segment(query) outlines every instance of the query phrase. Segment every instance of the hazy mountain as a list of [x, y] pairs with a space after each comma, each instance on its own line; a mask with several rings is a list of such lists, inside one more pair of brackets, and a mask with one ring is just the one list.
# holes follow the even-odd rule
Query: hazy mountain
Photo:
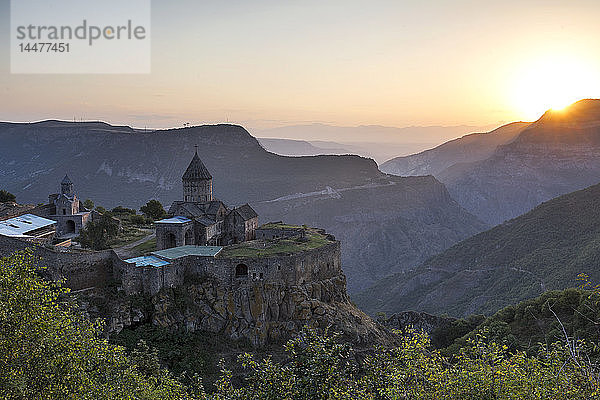
[[232, 205], [249, 202], [257, 207], [262, 222], [280, 220], [324, 226], [343, 241], [343, 259], [350, 290], [364, 287], [385, 274], [404, 269], [485, 228], [484, 224], [466, 212], [451, 199], [443, 186], [433, 178], [399, 178], [382, 174], [373, 160], [355, 156], [282, 157], [268, 152], [242, 127], [229, 125], [204, 126], [147, 132], [100, 123], [78, 123], [47, 121], [33, 124], [0, 123], [0, 186], [17, 195], [17, 200], [22, 203], [46, 202], [48, 194], [58, 191], [60, 181], [66, 172], [75, 184], [75, 190], [82, 199], [91, 198], [96, 204], [111, 207], [121, 204], [130, 207], [138, 207], [154, 197], [166, 205], [182, 197], [181, 178], [198, 144], [198, 153], [214, 178], [213, 187], [215, 196]]
[[535, 297], [548, 290], [578, 287], [577, 276], [581, 273], [588, 274], [592, 283], [600, 282], [600, 184], [565, 195], [544, 203], [526, 214], [458, 243], [409, 272], [396, 274], [381, 281], [353, 298], [360, 308], [372, 314], [378, 311], [393, 312], [412, 310], [456, 316], [464, 316], [474, 313], [492, 313], [503, 307], [525, 299]]
[[268, 138], [257, 138], [257, 139], [263, 148], [268, 151], [279, 155], [288, 156], [301, 156], [328, 155], [356, 154], [352, 151], [344, 148], [341, 144], [330, 142], [338, 147], [319, 147], [308, 141], [288, 139]]
[[389, 159], [392, 156], [400, 154], [410, 154], [436, 144], [434, 143], [403, 143], [365, 142], [347, 142], [341, 143], [325, 141], [307, 141], [291, 139], [265, 138], [258, 138], [261, 145], [268, 151], [285, 156], [322, 155], [326, 154], [331, 155], [338, 155], [353, 154], [368, 158], [372, 158], [379, 163]]
[[524, 213], [546, 200], [600, 182], [600, 100], [582, 100], [561, 111], [548, 111], [537, 121], [528, 125], [524, 123], [513, 123], [486, 134], [469, 135], [416, 155], [393, 159], [381, 166], [382, 171], [399, 175], [431, 174], [445, 184], [453, 198], [470, 212], [489, 224], [494, 225]]
[[517, 137], [530, 123], [517, 122], [508, 124], [487, 133], [473, 133], [445, 143], [432, 149], [408, 156], [394, 158], [380, 165], [381, 171], [392, 174], [402, 176], [432, 175], [437, 176], [446, 169], [454, 164], [478, 161], [490, 157], [499, 146], [509, 143]]
[[542, 202], [557, 196], [595, 184], [600, 181], [600, 100], [582, 100], [561, 111], [548, 111], [540, 119], [523, 130], [515, 140], [500, 147], [487, 159], [471, 163], [456, 164], [436, 175], [447, 187], [453, 197], [468, 210], [490, 224], [496, 224], [524, 213]]
[[391, 158], [402, 155], [407, 155], [427, 149], [445, 141], [459, 137], [471, 132], [481, 129], [473, 126], [431, 126], [421, 127], [417, 126], [400, 128], [372, 125], [349, 127], [335, 126], [317, 123], [313, 124], [287, 126], [256, 131], [254, 135], [266, 138], [283, 138], [308, 141], [314, 146], [323, 148], [330, 147], [322, 141], [335, 142], [352, 153], [375, 159], [379, 164]]

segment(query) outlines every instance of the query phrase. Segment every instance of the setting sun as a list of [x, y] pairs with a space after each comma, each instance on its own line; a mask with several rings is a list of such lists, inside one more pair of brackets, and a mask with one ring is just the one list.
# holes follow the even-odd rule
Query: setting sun
[[514, 106], [524, 120], [537, 120], [547, 109], [560, 110], [580, 99], [600, 96], [600, 83], [596, 72], [592, 65], [592, 63], [572, 55], [563, 54], [559, 56], [542, 57], [522, 66], [516, 73], [512, 95]]

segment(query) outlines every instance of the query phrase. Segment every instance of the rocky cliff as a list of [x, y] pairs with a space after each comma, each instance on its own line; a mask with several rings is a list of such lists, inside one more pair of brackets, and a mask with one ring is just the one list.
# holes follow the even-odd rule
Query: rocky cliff
[[111, 335], [119, 332], [124, 328], [146, 323], [173, 330], [194, 331], [205, 331], [222, 334], [232, 339], [246, 339], [255, 346], [286, 341], [305, 326], [321, 329], [328, 327], [343, 334], [347, 339], [357, 344], [391, 344], [394, 340], [394, 336], [355, 307], [347, 298], [344, 274], [332, 278], [289, 287], [282, 284], [255, 282], [250, 286], [235, 290], [214, 279], [207, 279], [186, 283], [182, 288], [164, 289], [153, 297], [135, 296], [125, 296], [114, 289], [92, 289], [79, 293], [79, 300], [92, 317], [106, 318], [107, 324], [107, 333]]
[[473, 163], [451, 167], [438, 176], [446, 184], [452, 196], [469, 211], [488, 223], [497, 224], [526, 212], [542, 202], [563, 194], [595, 184], [600, 180], [600, 100], [582, 100], [561, 111], [548, 111], [537, 121], [524, 130], [512, 143], [499, 147], [493, 155], [487, 159]]

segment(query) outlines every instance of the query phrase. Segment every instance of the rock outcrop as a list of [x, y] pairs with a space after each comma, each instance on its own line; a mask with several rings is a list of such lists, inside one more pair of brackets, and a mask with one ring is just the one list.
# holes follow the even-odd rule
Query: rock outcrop
[[154, 296], [143, 299], [98, 289], [81, 293], [79, 300], [91, 317], [101, 317], [107, 319], [106, 330], [108, 335], [117, 333], [125, 328], [148, 322], [166, 329], [190, 331], [205, 331], [224, 334], [231, 339], [245, 339], [255, 346], [283, 342], [296, 334], [305, 326], [321, 330], [328, 329], [342, 333], [346, 339], [356, 344], [390, 344], [394, 342], [394, 335], [359, 310], [350, 302], [346, 292], [345, 278], [343, 274], [332, 278], [289, 287], [272, 283], [256, 282], [249, 286], [234, 290], [222, 284], [217, 280], [208, 278], [202, 281], [187, 284], [178, 288], [165, 288]]

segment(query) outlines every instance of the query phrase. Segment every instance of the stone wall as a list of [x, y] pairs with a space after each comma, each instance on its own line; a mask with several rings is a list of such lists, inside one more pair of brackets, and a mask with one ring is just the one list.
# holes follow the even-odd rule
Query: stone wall
[[[257, 283], [274, 284], [286, 287], [331, 279], [343, 275], [340, 258], [340, 242], [333, 242], [319, 248], [288, 255], [279, 255], [267, 257], [241, 257], [237, 258], [188, 256], [172, 261], [170, 265], [163, 267], [137, 267], [133, 264], [119, 260], [114, 263], [115, 279], [120, 280], [126, 294], [143, 293], [155, 296], [161, 289], [182, 286], [186, 281], [195, 280], [212, 279], [228, 290], [244, 290]], [[243, 266], [247, 274], [235, 276], [239, 266]]]
[[[122, 286], [127, 294], [142, 292], [152, 296], [155, 309], [152, 318], [154, 325], [191, 330], [203, 330], [223, 333], [233, 339], [248, 338], [255, 346], [288, 338], [308, 323], [317, 328], [325, 328], [334, 321], [342, 331], [361, 324], [368, 325], [361, 334], [353, 333], [362, 341], [371, 334], [384, 335], [375, 328], [371, 321], [350, 304], [346, 291], [346, 283], [340, 262], [340, 242], [333, 242], [319, 248], [293, 254], [264, 257], [241, 257], [237, 258], [188, 256], [172, 261], [172, 264], [161, 268], [139, 267], [123, 262], [118, 266]], [[247, 275], [236, 276], [236, 268], [243, 263], [247, 268]], [[173, 297], [183, 293], [186, 301], [178, 301]], [[180, 309], [179, 304], [187, 304], [185, 311]]]
[[164, 288], [171, 288], [180, 286], [184, 284], [185, 272], [185, 263], [179, 262], [163, 267], [154, 267], [150, 266], [138, 267], [133, 263], [128, 263], [122, 260], [119, 260], [114, 263], [114, 278], [121, 282], [121, 286], [126, 294], [144, 293], [154, 295]]
[[305, 229], [300, 227], [296, 228], [282, 227], [277, 227], [269, 228], [261, 227], [256, 229], [255, 233], [256, 239], [263, 240], [270, 240], [290, 237], [302, 235], [305, 233]]
[[75, 251], [66, 249], [56, 250], [22, 239], [0, 236], [0, 256], [4, 257], [18, 251], [30, 248], [38, 259], [38, 265], [44, 268], [44, 274], [54, 280], [65, 279], [65, 285], [73, 290], [77, 290], [92, 287], [102, 287], [111, 281], [113, 277], [113, 264], [120, 261], [114, 250], [96, 251]]
[[[113, 250], [95, 252], [59, 251], [17, 239], [0, 237], [0, 255], [5, 256], [22, 249], [31, 247], [52, 280], [66, 278], [66, 286], [75, 290], [93, 287], [116, 291], [115, 287], [106, 284], [115, 281], [120, 282], [125, 295], [143, 292], [152, 296], [152, 313], [144, 316], [144, 311], [133, 307], [131, 301], [113, 294], [109, 300], [120, 304], [109, 307], [107, 316], [109, 330], [114, 333], [133, 321], [151, 320], [154, 325], [175, 329], [211, 331], [224, 334], [233, 339], [246, 338], [256, 346], [288, 339], [306, 325], [319, 329], [333, 326], [336, 331], [342, 332], [355, 342], [364, 343], [373, 342], [384, 343], [393, 340], [388, 333], [350, 303], [346, 290], [346, 280], [340, 265], [340, 242], [334, 242], [319, 248], [294, 254], [255, 258], [197, 257], [184, 257], [165, 267], [137, 267], [120, 259]], [[248, 266], [248, 275], [235, 277], [236, 268], [240, 263]]]

